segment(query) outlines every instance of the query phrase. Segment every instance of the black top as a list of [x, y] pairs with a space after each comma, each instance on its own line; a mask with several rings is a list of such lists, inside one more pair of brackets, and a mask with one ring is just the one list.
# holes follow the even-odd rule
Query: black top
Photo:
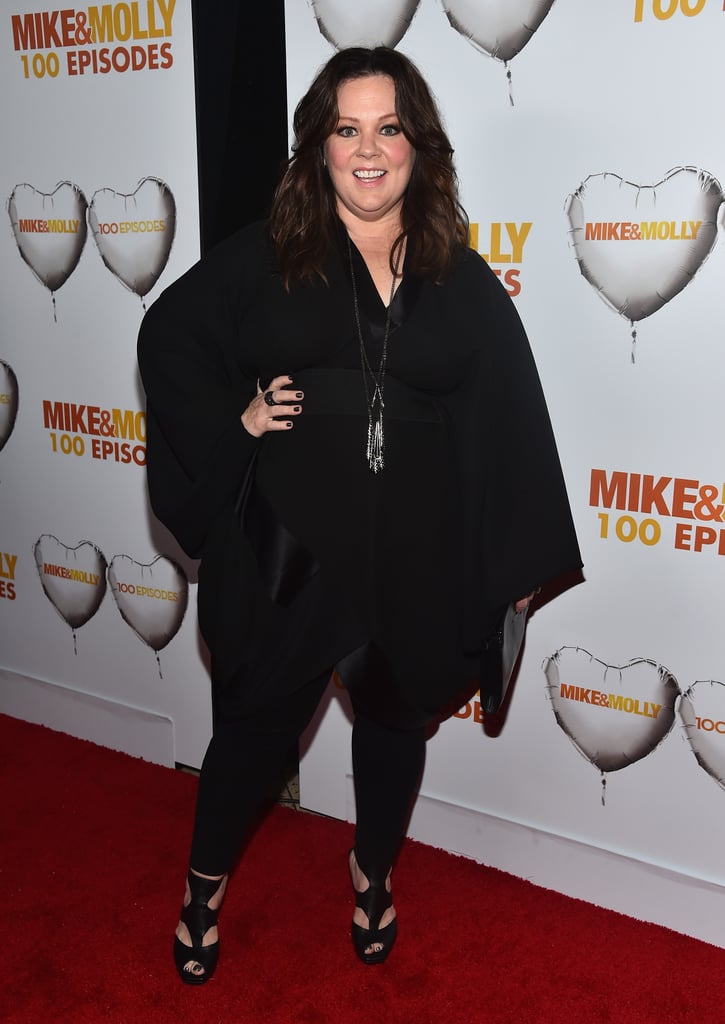
[[[189, 554], [199, 558], [199, 624], [210, 651], [217, 696], [229, 714], [264, 695], [288, 693], [337, 663], [359, 706], [381, 719], [405, 725], [426, 721], [460, 692], [499, 607], [581, 563], [558, 458], [534, 362], [514, 305], [480, 256], [467, 249], [441, 286], [406, 273], [392, 305], [385, 391], [385, 469], [374, 475], [366, 460], [367, 412], [346, 239], [327, 261], [325, 279], [283, 288], [263, 224], [247, 228], [218, 247], [161, 295], [143, 319], [138, 359], [148, 399], [148, 480], [153, 509]], [[292, 429], [252, 438], [239, 421], [257, 385], [288, 372], [306, 396]], [[377, 366], [387, 312], [358, 251], [352, 248], [362, 331], [371, 364]]]

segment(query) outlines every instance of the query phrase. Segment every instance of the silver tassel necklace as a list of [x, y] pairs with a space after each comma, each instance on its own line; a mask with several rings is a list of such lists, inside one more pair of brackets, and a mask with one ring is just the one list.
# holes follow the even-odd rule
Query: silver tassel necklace
[[383, 419], [385, 374], [387, 359], [387, 348], [390, 331], [392, 306], [400, 260], [400, 248], [398, 252], [394, 269], [389, 302], [387, 307], [384, 334], [380, 361], [377, 371], [372, 368], [367, 353], [362, 332], [351, 242], [348, 235], [347, 241], [352, 287], [355, 318], [360, 346], [362, 372], [368, 416], [368, 425], [366, 455], [370, 469], [376, 474], [384, 468], [384, 448], [385, 444]]

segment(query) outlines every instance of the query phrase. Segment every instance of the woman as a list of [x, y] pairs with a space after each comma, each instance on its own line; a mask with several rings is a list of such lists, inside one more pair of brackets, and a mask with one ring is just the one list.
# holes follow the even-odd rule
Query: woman
[[514, 307], [486, 263], [467, 247], [468, 227], [458, 200], [451, 148], [428, 88], [412, 63], [396, 51], [355, 49], [338, 52], [320, 72], [296, 110], [294, 153], [276, 194], [269, 224], [254, 225], [225, 242], [169, 288], [149, 310], [140, 335], [139, 360], [148, 398], [148, 478], [153, 509], [190, 555], [199, 557], [199, 620], [211, 657], [216, 716], [214, 735], [202, 766], [186, 893], [174, 944], [181, 980], [200, 985], [212, 976], [218, 957], [217, 915], [228, 876], [270, 779], [312, 716], [334, 666], [349, 690], [355, 716], [352, 739], [357, 823], [349, 865], [356, 901], [352, 929], [355, 950], [365, 964], [384, 961], [397, 935], [389, 876], [422, 769], [427, 724], [460, 697], [475, 672], [483, 642], [510, 600], [525, 608], [537, 585], [581, 565], [559, 463], [535, 367]]

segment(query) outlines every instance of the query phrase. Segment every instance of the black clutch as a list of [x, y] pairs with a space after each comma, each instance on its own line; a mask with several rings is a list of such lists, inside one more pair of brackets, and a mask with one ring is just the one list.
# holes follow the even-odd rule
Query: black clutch
[[506, 609], [498, 627], [485, 641], [481, 655], [480, 672], [480, 697], [481, 705], [485, 713], [491, 714], [497, 712], [503, 701], [522, 647], [525, 630], [527, 611], [516, 612], [514, 603], [510, 603]]

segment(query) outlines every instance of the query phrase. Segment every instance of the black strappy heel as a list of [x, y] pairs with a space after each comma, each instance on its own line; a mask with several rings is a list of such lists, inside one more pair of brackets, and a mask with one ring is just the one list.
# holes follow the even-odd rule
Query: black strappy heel
[[[191, 985], [200, 985], [210, 980], [217, 966], [219, 954], [219, 941], [205, 946], [202, 941], [207, 932], [218, 923], [219, 908], [213, 910], [209, 908], [208, 903], [219, 890], [225, 881], [225, 877], [214, 879], [203, 878], [189, 871], [187, 879], [191, 896], [189, 904], [182, 906], [180, 918], [188, 930], [192, 945], [188, 946], [176, 936], [174, 943], [174, 958], [176, 967], [183, 983]], [[204, 972], [198, 973], [194, 969], [197, 964]]]
[[[381, 880], [368, 875], [369, 888], [362, 892], [355, 890], [355, 905], [364, 912], [368, 919], [368, 928], [364, 928], [353, 921], [351, 928], [352, 942], [358, 958], [364, 963], [369, 965], [383, 963], [392, 949], [397, 936], [397, 916], [384, 927], [380, 929], [380, 922], [385, 912], [393, 903], [392, 892], [387, 891], [385, 875]], [[366, 949], [373, 945], [381, 945], [381, 949], [366, 953]], [[350, 855], [354, 856], [354, 850], [350, 850]]]

